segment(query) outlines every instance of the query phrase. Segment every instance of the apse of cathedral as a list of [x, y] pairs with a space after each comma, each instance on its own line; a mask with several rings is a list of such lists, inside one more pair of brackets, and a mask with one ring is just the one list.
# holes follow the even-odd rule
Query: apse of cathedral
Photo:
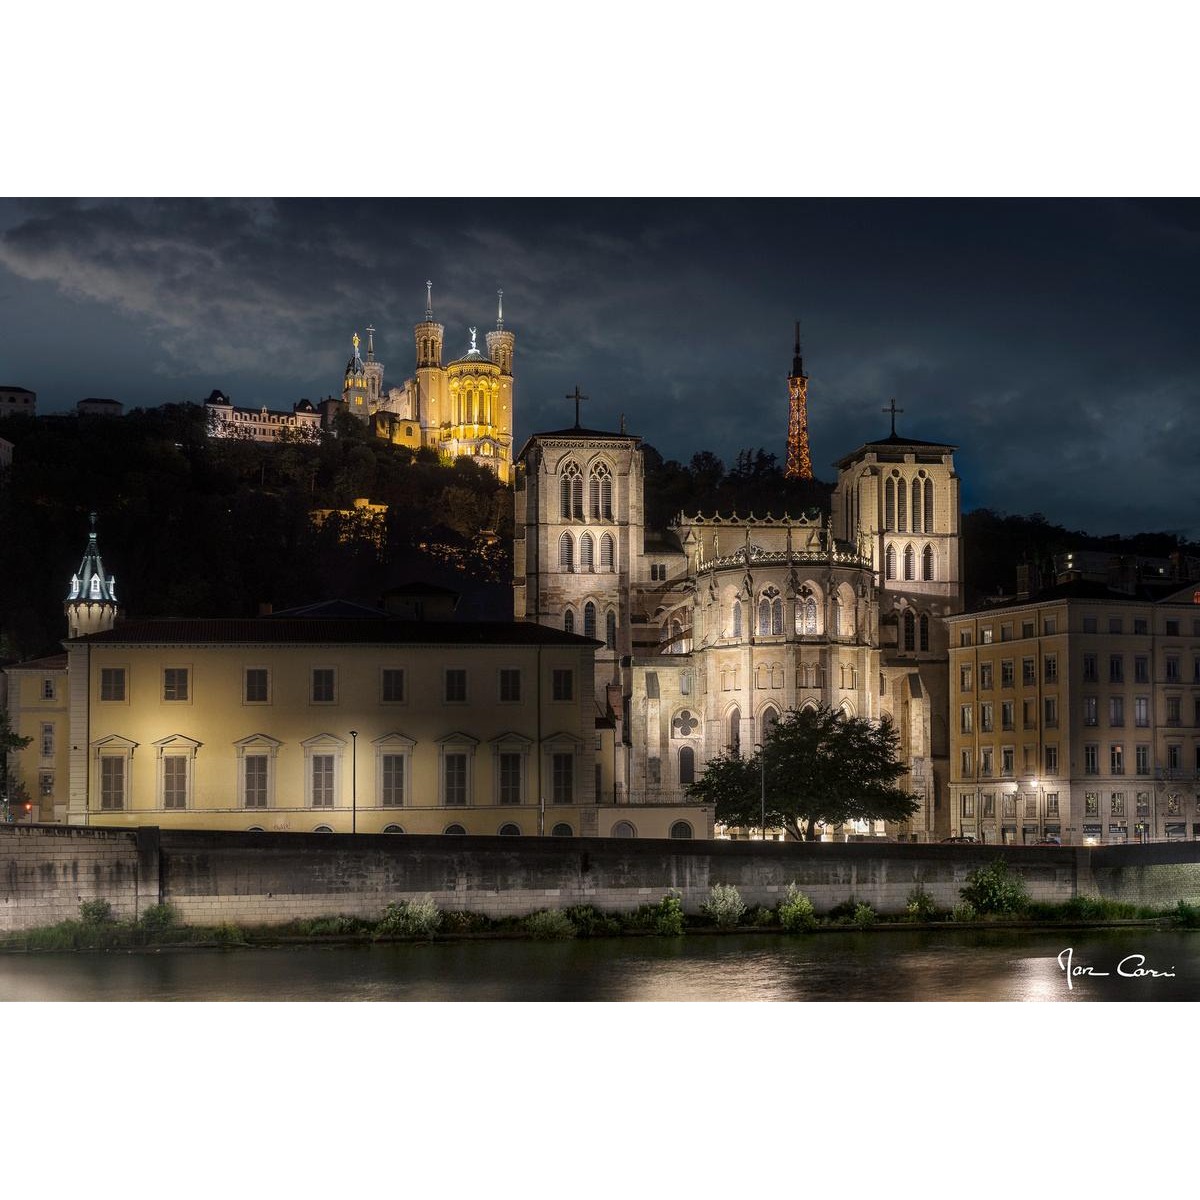
[[[855, 716], [894, 721], [908, 774], [898, 782], [922, 801], [920, 811], [893, 835], [928, 840], [948, 825], [947, 635], [943, 618], [962, 610], [959, 482], [953, 464], [954, 447], [896, 433], [894, 400], [891, 433], [840, 458], [828, 508], [770, 515], [679, 513], [666, 529], [647, 528], [642, 440], [633, 434], [585, 428], [577, 417], [574, 427], [532, 435], [519, 454], [516, 468], [515, 617], [591, 636], [603, 644], [596, 654], [596, 724], [616, 728], [614, 763], [601, 765], [608, 801], [633, 804], [680, 803], [708, 760], [725, 751], [749, 755], [785, 711], [823, 704]], [[788, 389], [789, 465], [803, 478], [809, 464], [807, 390], [798, 339]]]
[[434, 319], [432, 283], [427, 281], [427, 300], [424, 319], [414, 327], [416, 372], [399, 387], [384, 388], [384, 364], [375, 357], [374, 328], [368, 325], [364, 359], [358, 332], [352, 337], [353, 353], [345, 368], [341, 407], [371, 425], [376, 435], [411, 449], [432, 448], [447, 463], [466, 456], [493, 470], [504, 483], [512, 481], [513, 375], [514, 333], [504, 328], [503, 293], [498, 293], [496, 325], [483, 336], [486, 349], [479, 348], [478, 327], [469, 327], [461, 354], [445, 363], [445, 327]]

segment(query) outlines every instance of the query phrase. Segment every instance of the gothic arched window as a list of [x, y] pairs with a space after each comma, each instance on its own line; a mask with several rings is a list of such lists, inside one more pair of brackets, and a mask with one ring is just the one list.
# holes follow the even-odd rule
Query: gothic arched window
[[817, 605], [815, 599], [810, 597], [805, 603], [804, 610], [804, 627], [803, 632], [807, 635], [814, 635], [818, 632], [817, 627]]
[[575, 615], [572, 609], [568, 608], [564, 611], [563, 626], [565, 632], [573, 634], [575, 631]]
[[885, 502], [884, 529], [890, 531], [895, 529], [895, 487], [894, 480], [889, 477], [885, 484]]
[[896, 578], [896, 557], [895, 548], [890, 545], [886, 548], [885, 559], [885, 578], [891, 580]]
[[574, 540], [570, 532], [565, 532], [560, 536], [559, 551], [560, 570], [574, 571]]
[[913, 480], [911, 500], [912, 532], [921, 532], [921, 526], [922, 506], [921, 502], [922, 494], [922, 484], [921, 479]]
[[606, 630], [605, 645], [607, 650], [615, 650], [616, 646], [616, 616], [614, 611], [609, 610], [606, 616]]
[[934, 532], [934, 501], [932, 480], [927, 478], [924, 484], [924, 519], [925, 533]]
[[610, 571], [614, 570], [614, 542], [612, 536], [605, 532], [600, 539], [600, 566], [601, 570]]
[[681, 787], [695, 783], [695, 754], [693, 748], [689, 746], [685, 746], [679, 749], [678, 760], [678, 767], [679, 783]]
[[594, 570], [594, 543], [591, 534], [585, 532], [580, 538], [580, 570], [590, 572]]
[[920, 636], [919, 647], [921, 651], [926, 652], [929, 650], [929, 633], [930, 627], [929, 616], [926, 614], [922, 614], [920, 620]]
[[832, 605], [833, 634], [836, 638], [842, 636], [843, 629], [842, 610], [842, 605], [839, 599], [834, 598]]
[[729, 742], [730, 752], [736, 756], [741, 754], [740, 731], [740, 709], [735, 706], [730, 712], [728, 720]]
[[560, 488], [560, 506], [562, 519], [583, 519], [583, 484], [582, 475], [577, 464], [570, 461], [563, 470]]
[[770, 603], [765, 596], [759, 601], [758, 612], [758, 631], [760, 636], [768, 635], [770, 632], [770, 623], [771, 619], [770, 608]]
[[584, 636], [590, 638], [595, 638], [596, 634], [596, 608], [593, 602], [589, 601], [585, 604], [584, 611], [584, 623], [583, 628]]
[[732, 616], [732, 637], [739, 638], [742, 636], [742, 606], [740, 600], [733, 601]]
[[911, 610], [904, 612], [903, 623], [903, 649], [907, 651], [912, 651], [915, 647], [915, 620], [914, 615]]
[[922, 554], [922, 576], [923, 580], [933, 580], [934, 576], [934, 556], [932, 546], [927, 544], [924, 548]]
[[775, 707], [770, 705], [763, 710], [761, 718], [761, 733], [764, 740], [769, 737], [779, 719], [779, 712]]
[[897, 528], [901, 533], [907, 530], [907, 485], [905, 480], [902, 478], [897, 481]]
[[590, 506], [592, 519], [612, 519], [612, 480], [610, 468], [604, 463], [596, 463], [590, 470]]
[[905, 548], [904, 555], [904, 580], [915, 580], [915, 553], [911, 545]]

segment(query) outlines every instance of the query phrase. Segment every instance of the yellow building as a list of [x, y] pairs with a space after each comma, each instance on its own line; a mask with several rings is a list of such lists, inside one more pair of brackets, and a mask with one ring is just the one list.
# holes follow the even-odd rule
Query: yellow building
[[361, 358], [359, 334], [352, 336], [353, 353], [345, 369], [341, 402], [344, 410], [372, 423], [377, 435], [410, 449], [431, 448], [449, 462], [466, 456], [495, 471], [503, 482], [512, 481], [513, 387], [514, 332], [505, 329], [500, 292], [495, 329], [486, 333], [486, 354], [478, 347], [478, 328], [469, 328], [469, 345], [461, 356], [443, 365], [445, 328], [433, 318], [432, 284], [428, 282], [425, 319], [415, 326], [416, 371], [401, 387], [384, 388], [384, 364], [375, 358], [374, 327], [367, 327], [366, 359]]
[[[331, 832], [646, 837], [711, 837], [711, 812], [702, 805], [664, 806], [631, 815], [611, 801], [616, 748], [612, 723], [598, 717], [594, 700], [596, 640], [526, 623], [403, 619], [338, 601], [254, 619], [118, 621], [113, 583], [100, 562], [94, 527], [66, 606], [71, 633], [64, 656], [24, 663], [8, 670], [13, 726], [35, 740], [10, 758], [10, 778], [46, 792], [29, 819], [121, 827], [152, 825], [172, 828]], [[450, 610], [439, 589], [399, 588], [411, 612]]]
[[1026, 843], [1055, 838], [1072, 845], [1200, 837], [1200, 592], [1192, 585], [1141, 585], [1128, 593], [1078, 579], [1018, 598], [1015, 602], [949, 618], [952, 832], [992, 842]]

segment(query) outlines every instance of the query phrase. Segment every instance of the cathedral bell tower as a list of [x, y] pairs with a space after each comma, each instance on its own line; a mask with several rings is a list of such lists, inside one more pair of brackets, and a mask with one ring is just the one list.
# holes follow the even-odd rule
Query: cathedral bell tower
[[800, 340], [799, 320], [795, 327], [795, 346], [792, 370], [788, 379], [789, 399], [789, 419], [787, 449], [786, 478], [813, 479], [813, 473], [808, 434], [807, 405], [807, 392], [808, 378], [804, 373]]
[[115, 594], [115, 577], [105, 575], [97, 544], [96, 515], [93, 511], [90, 515], [91, 527], [88, 543], [79, 569], [72, 577], [64, 608], [68, 623], [68, 637], [75, 638], [112, 629], [118, 614], [118, 606]]
[[432, 281], [427, 281], [427, 301], [424, 320], [414, 327], [416, 350], [416, 410], [424, 438], [429, 439], [426, 444], [436, 444], [436, 431], [449, 417], [445, 400], [445, 377], [442, 367], [444, 327], [434, 320], [432, 301]]
[[364, 368], [368, 397], [368, 404], [371, 412], [377, 411], [382, 399], [382, 387], [384, 372], [384, 364], [375, 359], [373, 337], [375, 330], [373, 326], [367, 325], [367, 356]]

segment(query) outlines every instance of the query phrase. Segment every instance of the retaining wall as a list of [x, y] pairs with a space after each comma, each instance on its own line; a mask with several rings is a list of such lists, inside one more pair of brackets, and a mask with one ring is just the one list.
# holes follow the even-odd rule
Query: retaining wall
[[143, 829], [121, 831], [55, 826], [0, 826], [0, 927], [14, 930], [77, 916], [80, 899], [107, 898], [118, 916], [131, 916], [161, 899], [175, 905], [185, 922], [271, 924], [299, 918], [343, 914], [376, 917], [389, 901], [429, 896], [444, 910], [471, 910], [498, 917], [586, 903], [605, 910], [630, 910], [677, 888], [687, 912], [697, 912], [713, 883], [735, 884], [746, 903], [775, 904], [794, 880], [821, 912], [852, 897], [884, 913], [902, 912], [911, 889], [920, 883], [940, 907], [953, 907], [969, 872], [1000, 857], [1024, 878], [1032, 899], [1061, 902], [1080, 894], [1165, 906], [1182, 899], [1200, 903], [1200, 846], [1193, 844], [1090, 848], [973, 847], [969, 845], [815, 844], [646, 840], [236, 833]]

